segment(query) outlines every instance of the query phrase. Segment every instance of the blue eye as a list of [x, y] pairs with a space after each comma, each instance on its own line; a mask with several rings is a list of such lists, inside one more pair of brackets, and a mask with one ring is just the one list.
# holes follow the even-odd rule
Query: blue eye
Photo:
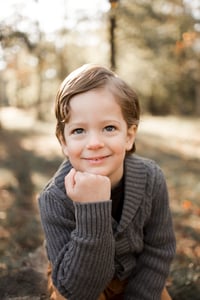
[[83, 133], [84, 131], [84, 129], [82, 128], [77, 128], [73, 130], [72, 133], [73, 134], [78, 135]]
[[116, 130], [116, 127], [112, 125], [109, 125], [105, 127], [105, 130], [108, 132], [112, 132]]

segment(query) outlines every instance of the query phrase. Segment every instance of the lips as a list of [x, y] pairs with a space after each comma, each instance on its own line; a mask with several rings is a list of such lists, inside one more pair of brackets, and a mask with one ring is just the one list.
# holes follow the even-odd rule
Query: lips
[[105, 159], [109, 157], [109, 155], [104, 156], [93, 157], [83, 158], [88, 161], [95, 162], [100, 162]]
[[102, 158], [90, 158], [86, 160], [98, 161], [104, 159]]

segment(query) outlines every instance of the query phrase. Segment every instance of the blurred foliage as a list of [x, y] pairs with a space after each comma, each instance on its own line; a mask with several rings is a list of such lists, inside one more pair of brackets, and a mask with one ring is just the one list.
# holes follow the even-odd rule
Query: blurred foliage
[[200, 114], [200, 32], [194, 29], [199, 29], [200, 15], [200, 6], [199, 9], [199, 20], [194, 18], [192, 12], [189, 8], [182, 0], [154, 1], [147, 0], [141, 1], [130, 1], [124, 0], [118, 15], [117, 46], [118, 44], [118, 62], [119, 68], [123, 74], [131, 84], [137, 87], [142, 96], [145, 110], [155, 114]]
[[[67, 20], [63, 20], [63, 27], [51, 34], [41, 31], [38, 20], [34, 22], [21, 14], [16, 4], [14, 18], [4, 19], [0, 24], [0, 100], [1, 106], [14, 106], [22, 108], [31, 108], [39, 119], [50, 118], [55, 95], [59, 84], [70, 71], [84, 63], [92, 62], [99, 63], [109, 66], [110, 57], [109, 46], [110, 41], [109, 20], [114, 15], [116, 21], [115, 36], [116, 71], [121, 76], [131, 85], [135, 87], [140, 96], [143, 111], [158, 115], [170, 114], [191, 115], [200, 115], [200, 7], [195, 8], [195, 15], [190, 1], [178, 0], [169, 0], [165, 1], [159, 0], [131, 0], [121, 0], [118, 6], [106, 13], [100, 12], [91, 19], [85, 14], [78, 12], [75, 27], [67, 27]], [[91, 25], [96, 22], [95, 26]]]

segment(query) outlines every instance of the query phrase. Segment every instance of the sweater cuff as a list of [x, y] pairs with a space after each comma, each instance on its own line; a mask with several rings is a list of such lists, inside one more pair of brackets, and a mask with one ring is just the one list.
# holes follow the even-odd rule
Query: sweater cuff
[[84, 236], [92, 236], [98, 238], [106, 234], [106, 235], [111, 233], [112, 229], [112, 217], [111, 213], [112, 205], [112, 201], [108, 201], [91, 203], [84, 203], [74, 202], [75, 209], [76, 227], [76, 231], [78, 235], [79, 236], [83, 237]]

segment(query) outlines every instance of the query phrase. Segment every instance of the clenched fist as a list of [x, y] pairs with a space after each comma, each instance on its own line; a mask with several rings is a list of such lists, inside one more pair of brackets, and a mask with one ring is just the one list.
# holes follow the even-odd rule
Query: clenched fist
[[65, 186], [68, 196], [75, 202], [80, 202], [84, 203], [89, 202], [99, 202], [103, 201], [110, 200], [111, 187], [111, 183], [109, 178], [105, 176], [84, 172], [79, 172], [72, 168], [70, 172], [66, 175], [65, 180]]

